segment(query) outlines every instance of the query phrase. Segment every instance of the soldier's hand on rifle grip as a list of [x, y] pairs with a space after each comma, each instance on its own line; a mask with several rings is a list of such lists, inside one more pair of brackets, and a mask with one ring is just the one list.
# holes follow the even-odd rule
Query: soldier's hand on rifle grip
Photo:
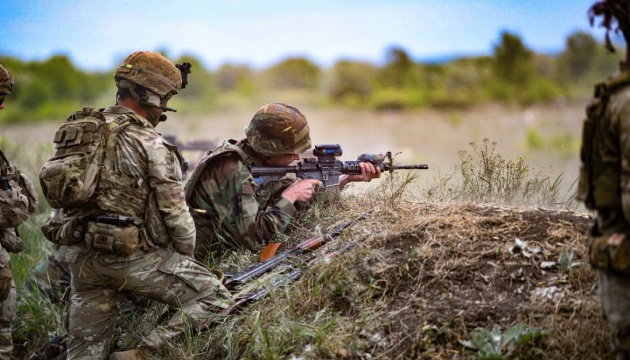
[[324, 185], [321, 181], [312, 179], [306, 179], [295, 182], [282, 192], [282, 196], [293, 203], [298, 202], [307, 202], [315, 195], [316, 191], [316, 187]]

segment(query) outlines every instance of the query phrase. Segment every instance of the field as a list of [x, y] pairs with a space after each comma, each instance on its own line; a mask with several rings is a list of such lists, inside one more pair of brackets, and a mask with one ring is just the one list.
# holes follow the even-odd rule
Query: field
[[[311, 137], [314, 144], [340, 143], [344, 152], [341, 160], [355, 160], [359, 154], [391, 151], [399, 156], [395, 159], [400, 163], [428, 163], [430, 171], [421, 175], [421, 182], [428, 182], [437, 169], [448, 173], [460, 161], [458, 150], [471, 150], [470, 142], [480, 144], [485, 139], [496, 142], [498, 151], [506, 160], [526, 157], [532, 168], [541, 169], [554, 176], [563, 175], [563, 190], [568, 191], [576, 178], [579, 166], [578, 154], [585, 103], [548, 105], [526, 108], [491, 105], [471, 109], [442, 111], [432, 110], [378, 112], [363, 110], [317, 108], [312, 105], [301, 105], [298, 99], [296, 104], [308, 118], [311, 129]], [[205, 115], [182, 115], [170, 113], [167, 121], [160, 124], [157, 129], [165, 135], [175, 135], [180, 141], [237, 139], [244, 137], [244, 128], [249, 122], [257, 106], [231, 108], [222, 111]], [[10, 126], [3, 128], [2, 134], [9, 142], [33, 145], [38, 143], [49, 144], [59, 121], [26, 126]], [[191, 158], [200, 154], [184, 154]]]
[[[489, 106], [466, 110], [381, 112], [300, 107], [310, 120], [313, 143], [340, 143], [344, 150], [343, 160], [352, 160], [360, 153], [393, 151], [399, 163], [428, 163], [431, 169], [417, 172], [416, 179], [399, 174], [347, 192], [333, 208], [316, 206], [300, 217], [289, 235], [278, 240], [291, 245], [369, 210], [373, 215], [347, 232], [323, 251], [340, 247], [342, 242], [367, 237], [352, 250], [326, 263], [320, 262], [310, 268], [305, 262], [295, 264], [306, 272], [300, 280], [249, 307], [234, 317], [213, 319], [222, 325], [200, 334], [191, 333], [165, 350], [163, 358], [234, 359], [456, 359], [468, 358], [595, 359], [609, 357], [607, 341], [608, 330], [599, 312], [595, 274], [585, 261], [585, 234], [593, 219], [571, 200], [578, 168], [578, 153], [584, 104], [558, 104], [524, 109]], [[436, 193], [437, 189], [458, 188], [464, 152], [474, 156], [487, 154], [482, 145], [494, 142], [504, 169], [511, 160], [525, 164], [517, 176], [559, 178], [557, 196], [543, 198], [546, 202], [532, 203], [531, 199], [486, 197], [473, 201], [446, 191]], [[254, 110], [230, 110], [203, 116], [172, 116], [157, 128], [165, 134], [175, 134], [181, 140], [240, 138]], [[25, 299], [27, 290], [19, 285], [18, 327], [46, 328], [39, 337], [18, 335], [26, 352], [32, 352], [41, 339], [61, 332], [60, 307]], [[19, 156], [36, 179], [38, 157], [44, 158], [57, 123], [48, 123], [35, 126], [3, 128], [4, 144], [10, 149], [38, 154], [35, 158]], [[146, 311], [124, 313], [112, 348], [133, 348], [142, 335], [158, 322], [164, 308], [153, 305]], [[214, 266], [224, 271], [240, 270], [256, 259], [256, 254], [245, 252]], [[25, 265], [42, 255], [34, 251], [16, 256], [17, 263]], [[33, 246], [37, 245], [36, 232], [29, 232]], [[454, 174], [446, 187], [444, 174]]]

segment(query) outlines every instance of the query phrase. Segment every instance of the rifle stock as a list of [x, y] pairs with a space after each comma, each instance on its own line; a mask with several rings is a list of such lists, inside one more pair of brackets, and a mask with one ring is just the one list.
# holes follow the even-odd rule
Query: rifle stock
[[260, 262], [263, 262], [277, 255], [278, 250], [279, 250], [282, 245], [281, 243], [270, 243], [265, 247], [261, 253], [259, 258]]

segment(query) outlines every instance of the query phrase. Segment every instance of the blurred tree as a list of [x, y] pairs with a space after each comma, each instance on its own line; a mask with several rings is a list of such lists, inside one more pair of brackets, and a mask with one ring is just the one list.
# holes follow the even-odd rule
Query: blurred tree
[[535, 54], [533, 62], [534, 62], [534, 68], [537, 75], [550, 79], [552, 79], [555, 75], [556, 70], [555, 65], [556, 67], [556, 61], [554, 57], [542, 54]]
[[576, 32], [567, 37], [565, 48], [561, 54], [555, 58], [555, 70], [553, 74], [553, 78], [559, 86], [563, 87], [563, 95], [568, 98], [583, 98], [591, 95], [593, 83], [598, 82], [609, 76], [618, 69], [619, 54], [611, 54], [605, 49], [604, 44], [597, 41], [591, 34], [583, 32]]
[[328, 97], [335, 102], [345, 103], [355, 105], [364, 101], [370, 96], [373, 90], [373, 83], [376, 77], [376, 68], [371, 64], [363, 62], [343, 61], [338, 61], [328, 72], [324, 84], [325, 91]]
[[251, 68], [247, 65], [223, 64], [217, 72], [217, 82], [218, 88], [222, 91], [233, 91], [247, 95], [255, 92], [254, 79], [255, 75]]
[[312, 89], [316, 89], [319, 84], [321, 72], [318, 66], [306, 58], [300, 57], [295, 57], [286, 59], [264, 71], [263, 75], [271, 87], [276, 88], [289, 88]]
[[8, 67], [15, 78], [16, 84], [11, 95], [11, 106], [2, 114], [4, 122], [28, 121], [52, 118], [64, 118], [71, 112], [83, 106], [90, 105], [107, 90], [112, 89], [113, 81], [111, 74], [83, 72], [75, 67], [66, 55], [55, 55], [42, 62], [34, 62], [24, 63], [18, 60], [5, 57], [1, 58], [0, 61]]
[[420, 74], [419, 73], [419, 69], [404, 49], [400, 47], [391, 47], [386, 54], [386, 63], [384, 67], [379, 70], [379, 83], [385, 87], [392, 87], [400, 89], [416, 85], [419, 83]]
[[503, 81], [509, 84], [522, 86], [527, 84], [535, 74], [535, 70], [533, 60], [533, 52], [526, 47], [518, 36], [504, 31], [501, 35], [501, 43], [494, 48], [494, 60], [495, 58], [494, 68], [497, 76]]
[[187, 62], [191, 64], [191, 72], [187, 75], [188, 81], [186, 88], [180, 91], [178, 95], [173, 97], [169, 104], [173, 108], [177, 109], [178, 113], [183, 114], [201, 113], [211, 111], [215, 108], [219, 91], [216, 84], [214, 75], [210, 72], [198, 58], [190, 54], [185, 54], [174, 60], [174, 64], [181, 64]]
[[618, 70], [619, 66], [619, 62], [622, 55], [619, 54], [624, 54], [626, 50], [617, 46], [618, 53], [612, 54], [605, 50], [603, 43], [597, 49], [596, 56], [596, 60], [594, 66], [593, 77], [597, 80], [601, 80], [609, 76], [613, 73]]
[[464, 58], [456, 59], [444, 65], [443, 79], [431, 90], [431, 97], [433, 105], [442, 108], [456, 108], [469, 106], [487, 101], [489, 96], [486, 91], [486, 86], [489, 80], [492, 76], [492, 60], [488, 57], [470, 57]]
[[86, 96], [82, 94], [82, 75], [73, 65], [69, 58], [64, 55], [56, 55], [41, 63], [33, 63], [32, 69], [37, 73], [38, 85], [49, 87], [53, 89], [47, 100], [58, 100], [77, 98]]
[[584, 32], [576, 32], [569, 36], [566, 41], [566, 46], [564, 50], [559, 56], [557, 60], [557, 77], [561, 83], [566, 84], [579, 81], [588, 78], [593, 72], [594, 66], [597, 59], [598, 44], [596, 40], [591, 34]]

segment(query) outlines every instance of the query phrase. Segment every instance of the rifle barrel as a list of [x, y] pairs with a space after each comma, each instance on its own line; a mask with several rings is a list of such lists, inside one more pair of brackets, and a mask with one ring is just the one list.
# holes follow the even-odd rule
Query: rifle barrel
[[412, 165], [395, 165], [394, 164], [393, 169], [427, 169], [429, 168], [428, 164], [414, 164]]
[[[231, 314], [243, 308], [249, 303], [260, 299], [266, 296], [269, 292], [266, 286], [262, 286], [257, 289], [237, 299], [233, 305], [222, 310], [220, 314], [226, 315]], [[274, 288], [279, 288], [298, 279], [302, 274], [301, 269], [293, 268], [291, 272], [287, 274], [284, 274], [272, 279], [268, 285]]]
[[281, 263], [293, 253], [288, 251], [284, 251], [271, 258], [261, 263], [259, 263], [240, 273], [234, 274], [229, 278], [224, 281], [224, 286], [229, 289], [232, 289], [239, 285], [243, 284], [250, 280], [263, 274], [277, 266]]

